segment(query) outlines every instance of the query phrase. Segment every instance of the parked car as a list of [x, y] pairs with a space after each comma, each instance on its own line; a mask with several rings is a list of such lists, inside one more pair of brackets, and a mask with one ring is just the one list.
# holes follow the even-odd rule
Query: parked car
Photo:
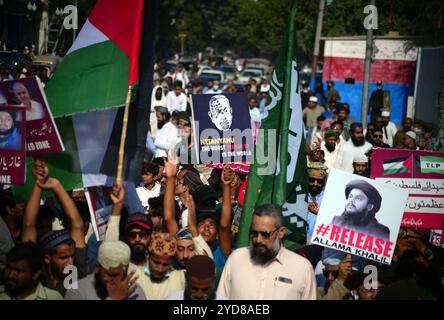
[[200, 77], [205, 86], [207, 85], [208, 81], [212, 80], [213, 81], [217, 81], [222, 82], [226, 81], [225, 75], [224, 72], [216, 70], [204, 70], [200, 75]]
[[229, 79], [234, 80], [237, 76], [237, 70], [235, 66], [229, 65], [222, 65], [217, 69], [225, 73], [226, 78], [227, 80]]
[[245, 69], [239, 76], [238, 78], [239, 82], [246, 84], [251, 78], [255, 79], [257, 83], [260, 83], [262, 76], [263, 78], [263, 73], [261, 70], [257, 69]]
[[205, 71], [209, 70], [213, 70], [214, 69], [209, 66], [200, 64], [198, 66], [198, 72], [197, 72], [200, 76], [202, 72]]

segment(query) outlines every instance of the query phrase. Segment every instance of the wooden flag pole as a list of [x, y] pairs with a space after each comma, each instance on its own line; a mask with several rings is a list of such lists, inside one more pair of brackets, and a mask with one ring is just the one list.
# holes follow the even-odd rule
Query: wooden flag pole
[[121, 137], [119, 152], [119, 158], [117, 170], [116, 181], [117, 185], [121, 186], [122, 184], [122, 175], [124, 159], [124, 153], [125, 143], [127, 131], [128, 117], [130, 101], [131, 101], [131, 86], [129, 86], [128, 89], [125, 106], [123, 122]]

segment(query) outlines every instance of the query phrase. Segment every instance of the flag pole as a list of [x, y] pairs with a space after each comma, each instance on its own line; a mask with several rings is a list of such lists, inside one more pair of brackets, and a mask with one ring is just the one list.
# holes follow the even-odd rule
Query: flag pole
[[122, 183], [122, 175], [124, 159], [125, 140], [126, 140], [127, 129], [128, 119], [129, 107], [131, 99], [131, 86], [129, 86], [128, 89], [125, 106], [123, 122], [119, 152], [119, 159], [117, 169], [116, 182], [119, 187]]

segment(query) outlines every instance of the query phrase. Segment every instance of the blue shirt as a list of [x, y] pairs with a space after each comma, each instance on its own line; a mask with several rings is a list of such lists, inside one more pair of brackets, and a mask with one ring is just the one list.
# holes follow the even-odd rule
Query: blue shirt
[[215, 282], [216, 288], [218, 284], [227, 259], [227, 258], [224, 254], [221, 249], [218, 241], [216, 240], [214, 247], [212, 251], [215, 265], [216, 265], [217, 272], [217, 276], [215, 280]]
[[[313, 231], [316, 221], [317, 215], [314, 214], [308, 211], [307, 221], [308, 227], [307, 234], [311, 237], [312, 237]], [[320, 194], [314, 199], [312, 198], [310, 194], [308, 194], [308, 203], [313, 202], [313, 200], [316, 200], [317, 203], [320, 207], [324, 193], [324, 190], [322, 190]]]
[[4, 137], [0, 137], [0, 149], [8, 149], [17, 150], [21, 148], [21, 142], [22, 138], [21, 137], [21, 133], [16, 129], [18, 128], [14, 127], [11, 133]]

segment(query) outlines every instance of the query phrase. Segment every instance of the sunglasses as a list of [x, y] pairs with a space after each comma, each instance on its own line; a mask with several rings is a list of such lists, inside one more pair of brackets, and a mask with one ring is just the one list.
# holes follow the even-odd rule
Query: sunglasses
[[382, 135], [378, 135], [374, 134], [373, 137], [377, 138], [381, 138], [384, 136], [381, 134]]
[[309, 182], [312, 183], [317, 182], [319, 184], [324, 184], [325, 182], [325, 180], [324, 179], [310, 178], [309, 177]]
[[139, 239], [144, 240], [148, 239], [151, 235], [151, 233], [141, 232], [129, 232], [127, 235], [128, 240], [135, 240], [139, 235]]
[[254, 238], [256, 238], [260, 235], [259, 234], [265, 239], [270, 239], [271, 237], [279, 228], [276, 228], [276, 229], [270, 232], [263, 231], [259, 231], [251, 229], [250, 232], [250, 236]]
[[330, 273], [331, 274], [333, 274], [331, 275], [335, 278], [337, 278], [339, 274], [339, 270], [330, 271], [326, 270], [323, 270], [323, 276], [324, 274], [325, 278], [328, 278]]

